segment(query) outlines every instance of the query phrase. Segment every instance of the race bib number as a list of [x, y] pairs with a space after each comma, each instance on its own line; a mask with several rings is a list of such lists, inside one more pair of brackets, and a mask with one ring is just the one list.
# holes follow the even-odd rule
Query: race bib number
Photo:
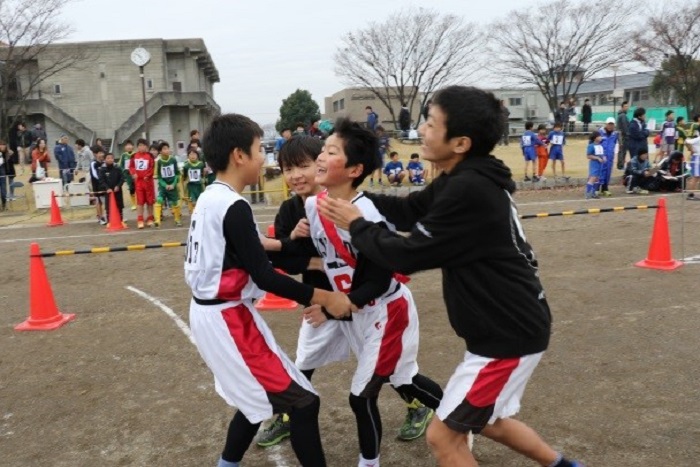
[[664, 131], [664, 136], [667, 137], [675, 137], [676, 135], [676, 130], [673, 128], [666, 128]]
[[147, 170], [149, 165], [149, 161], [144, 159], [137, 159], [136, 158], [135, 163], [136, 170], [141, 171]]
[[194, 215], [195, 218], [192, 220], [187, 243], [185, 262], [185, 269], [192, 270], [198, 270], [202, 269], [202, 237], [203, 228], [201, 227], [204, 223], [204, 215], [199, 213]]
[[594, 154], [597, 156], [603, 156], [604, 154], [604, 149], [603, 147], [599, 145], [595, 145], [594, 148]]
[[563, 135], [553, 135], [551, 141], [553, 145], [562, 145], [563, 143], [563, 139], [564, 139]]
[[199, 182], [201, 179], [201, 170], [199, 169], [189, 169], [188, 172], [188, 177], [190, 182]]
[[531, 140], [531, 136], [527, 135], [523, 135], [525, 136], [522, 136], [522, 145], [525, 146], [529, 146], [532, 144]]
[[162, 178], [169, 178], [174, 177], [175, 173], [174, 166], [172, 165], [164, 165], [166, 166], [161, 166], [160, 174]]
[[390, 174], [395, 175], [396, 175], [400, 174], [401, 170], [400, 168], [395, 168], [390, 170]]

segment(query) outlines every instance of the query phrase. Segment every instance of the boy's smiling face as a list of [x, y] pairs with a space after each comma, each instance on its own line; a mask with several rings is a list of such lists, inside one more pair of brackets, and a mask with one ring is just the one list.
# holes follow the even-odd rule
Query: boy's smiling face
[[305, 197], [312, 195], [315, 191], [317, 186], [315, 179], [317, 172], [316, 162], [310, 157], [307, 157], [300, 165], [290, 166], [285, 166], [283, 172], [285, 180], [290, 189], [300, 196]]
[[346, 167], [347, 161], [347, 157], [344, 151], [344, 141], [334, 134], [327, 138], [322, 152], [319, 156], [316, 162], [316, 172], [315, 181], [317, 184], [329, 187], [337, 186], [347, 182], [351, 177], [351, 173], [354, 167]]
[[456, 163], [460, 162], [471, 147], [471, 139], [464, 137], [447, 139], [447, 116], [438, 105], [433, 104], [430, 108], [427, 121], [419, 127], [419, 132], [423, 141], [422, 147], [423, 151], [423, 159], [437, 164], [442, 168], [448, 170], [452, 168]]

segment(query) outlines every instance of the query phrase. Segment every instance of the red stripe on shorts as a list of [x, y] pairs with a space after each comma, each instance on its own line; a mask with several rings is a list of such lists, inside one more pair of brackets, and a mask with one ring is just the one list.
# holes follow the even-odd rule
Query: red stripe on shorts
[[249, 280], [249, 275], [245, 270], [232, 268], [222, 272], [219, 285], [219, 289], [217, 293], [217, 298], [223, 300], [240, 300], [242, 292]]
[[408, 302], [404, 297], [400, 297], [388, 303], [387, 310], [388, 318], [386, 324], [379, 351], [377, 362], [375, 368], [375, 373], [380, 376], [385, 377], [391, 376], [394, 372], [397, 364], [402, 352], [402, 340], [403, 334], [407, 327], [409, 322], [408, 313]]
[[262, 385], [266, 392], [273, 393], [280, 393], [288, 389], [292, 380], [277, 354], [270, 349], [264, 337], [258, 328], [249, 309], [245, 305], [241, 304], [235, 307], [225, 309], [221, 312], [230, 334], [245, 363], [257, 381]]
[[519, 364], [520, 360], [518, 357], [513, 359], [497, 359], [493, 360], [483, 367], [480, 371], [466, 396], [465, 400], [475, 407], [487, 407], [495, 404], [498, 397], [508, 381], [511, 375]]

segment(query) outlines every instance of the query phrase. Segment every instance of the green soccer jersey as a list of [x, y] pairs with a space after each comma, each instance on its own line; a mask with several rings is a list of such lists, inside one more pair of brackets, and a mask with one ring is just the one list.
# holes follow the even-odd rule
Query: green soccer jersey
[[176, 185], [179, 179], [177, 160], [171, 155], [165, 160], [161, 154], [156, 161], [155, 173], [158, 178], [158, 187], [164, 188], [168, 185]]
[[204, 181], [204, 170], [205, 164], [201, 161], [197, 161], [193, 163], [188, 160], [185, 163], [182, 170], [182, 179], [189, 184], [194, 184], [203, 185]]
[[134, 154], [133, 150], [132, 152], [126, 152], [122, 153], [122, 154], [119, 161], [119, 166], [122, 170], [123, 171], [128, 171], [129, 169], [128, 165], [129, 161]]

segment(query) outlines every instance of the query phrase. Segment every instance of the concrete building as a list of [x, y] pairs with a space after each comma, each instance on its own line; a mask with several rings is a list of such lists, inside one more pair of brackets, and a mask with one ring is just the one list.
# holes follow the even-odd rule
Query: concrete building
[[[394, 130], [395, 128], [390, 112], [378, 98], [372, 93], [364, 89], [356, 88], [345, 88], [324, 99], [324, 108], [323, 119], [327, 119], [333, 121], [339, 117], [346, 116], [355, 121], [362, 122], [366, 121], [367, 117], [365, 108], [370, 105], [379, 116], [380, 124], [388, 130]], [[391, 88], [389, 100], [397, 120], [397, 122], [401, 105], [396, 88]], [[423, 97], [423, 93], [418, 93], [417, 97], [411, 110], [411, 115], [413, 122], [412, 126], [416, 123], [421, 111], [420, 106]]]
[[[219, 74], [202, 39], [146, 39], [138, 40], [109, 41], [53, 44], [47, 47], [27, 69], [26, 73], [34, 73], [72, 48], [86, 48], [90, 56], [87, 61], [59, 72], [42, 82], [39, 89], [34, 89], [22, 108], [14, 111], [23, 115], [28, 126], [38, 123], [43, 124], [47, 132], [51, 149], [59, 134], [65, 133], [72, 139], [81, 138], [90, 143], [101, 137], [108, 149], [118, 151], [125, 140], [140, 138], [144, 131], [144, 123], [142, 89], [139, 67], [131, 62], [130, 55], [135, 48], [143, 47], [150, 53], [151, 59], [144, 69], [150, 140], [169, 140], [175, 151], [178, 142], [188, 143], [190, 129], [202, 129], [221, 110], [214, 99], [213, 87], [219, 80]], [[19, 76], [19, 87], [28, 86], [28, 75]]]

